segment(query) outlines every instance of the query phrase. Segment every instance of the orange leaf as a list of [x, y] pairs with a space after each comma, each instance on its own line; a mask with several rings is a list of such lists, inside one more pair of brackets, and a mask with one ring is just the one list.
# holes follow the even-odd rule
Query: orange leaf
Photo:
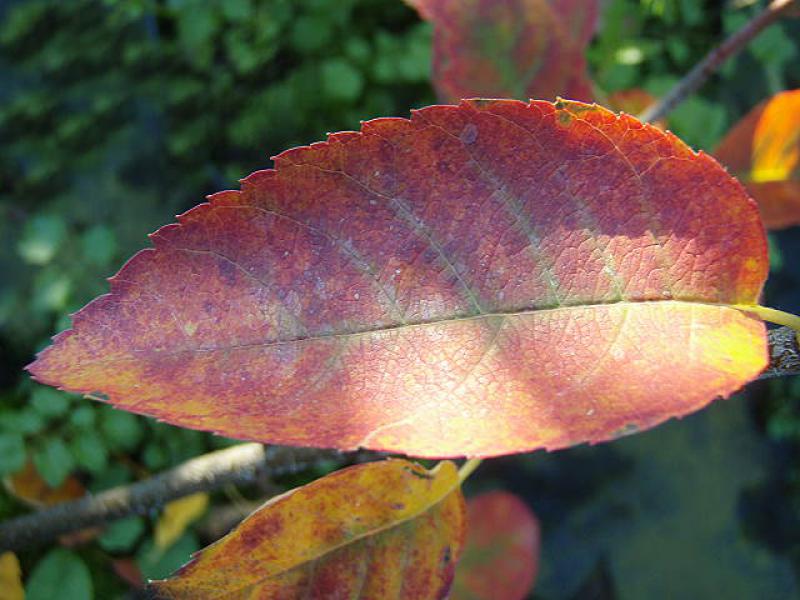
[[404, 460], [388, 460], [344, 469], [273, 499], [251, 515], [231, 533], [199, 553], [172, 578], [150, 584], [155, 597], [167, 599], [254, 598], [383, 598], [430, 599], [446, 597], [463, 544], [466, 514], [455, 465], [448, 461], [430, 471]]
[[672, 135], [599, 107], [569, 102], [479, 100], [415, 111], [412, 119], [379, 119], [365, 123], [361, 132], [332, 134], [327, 142], [288, 151], [275, 158], [276, 169], [257, 172], [243, 181], [242, 191], [221, 192], [152, 236], [156, 247], [139, 252], [111, 281], [111, 290], [74, 315], [74, 329], [60, 334], [29, 368], [38, 380], [108, 400], [117, 406], [176, 424], [271, 443], [352, 449], [358, 446], [422, 456], [487, 456], [607, 440], [700, 409], [716, 397], [726, 397], [759, 374], [768, 361], [764, 322], [731, 306], [756, 304], [767, 274], [766, 240], [756, 207], [740, 185], [706, 154], [697, 154]]
[[721, 142], [715, 154], [746, 186], [759, 205], [765, 225], [773, 230], [800, 224], [800, 89], [780, 93], [758, 105], [735, 126]]
[[532, 589], [538, 570], [540, 543], [539, 523], [524, 501], [515, 495], [504, 491], [493, 491], [472, 498], [467, 502], [468, 529], [465, 547], [457, 568], [451, 600], [520, 600], [526, 597]]
[[50, 487], [44, 480], [38, 472], [32, 461], [28, 461], [24, 469], [4, 479], [5, 487], [10, 494], [29, 505], [38, 508], [44, 507], [79, 498], [85, 494], [85, 488], [75, 476], [68, 476], [61, 485], [55, 488]]
[[560, 96], [583, 100], [592, 99], [592, 85], [586, 73], [585, 49], [594, 33], [599, 11], [599, 0], [407, 0], [423, 17], [434, 24], [433, 73], [434, 84], [441, 98], [448, 102], [474, 97], [553, 98]]

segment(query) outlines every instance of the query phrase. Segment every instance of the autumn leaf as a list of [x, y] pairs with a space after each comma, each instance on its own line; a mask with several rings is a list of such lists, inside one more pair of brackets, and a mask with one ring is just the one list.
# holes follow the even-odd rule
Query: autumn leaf
[[445, 461], [430, 471], [405, 460], [389, 460], [346, 468], [275, 498], [247, 518], [234, 531], [198, 554], [171, 579], [154, 582], [150, 587], [153, 597], [162, 599], [263, 598], [402, 598], [410, 600], [446, 598], [463, 544], [466, 510], [460, 488], [458, 473], [453, 463]]
[[209, 498], [207, 493], [200, 492], [183, 497], [166, 504], [162, 514], [156, 524], [154, 532], [154, 544], [157, 549], [164, 550], [172, 545], [183, 533], [188, 525], [204, 514], [208, 506]]
[[726, 397], [759, 374], [768, 362], [764, 322], [735, 308], [757, 304], [767, 273], [766, 240], [756, 207], [739, 183], [709, 156], [695, 153], [673, 135], [599, 107], [570, 102], [478, 100], [417, 110], [410, 119], [378, 119], [364, 123], [361, 131], [332, 134], [327, 142], [288, 151], [275, 158], [276, 169], [256, 172], [242, 182], [242, 190], [221, 192], [151, 236], [156, 247], [139, 252], [111, 281], [111, 293], [95, 300], [73, 317], [73, 329], [59, 335], [29, 368], [39, 381], [67, 388], [171, 423], [269, 443], [349, 449], [364, 447], [428, 457], [488, 456], [608, 440], [699, 409], [717, 397]]
[[585, 50], [595, 31], [599, 10], [599, 0], [406, 0], [427, 20], [434, 25], [433, 58], [433, 82], [441, 99], [449, 103], [471, 97], [552, 98], [562, 96], [579, 100], [592, 99], [592, 85], [586, 73]]
[[12, 552], [5, 552], [0, 555], [0, 596], [5, 600], [24, 600], [25, 596], [20, 565], [17, 556]]
[[720, 144], [715, 153], [718, 159], [735, 175], [741, 180], [758, 203], [765, 225], [774, 230], [800, 224], [800, 89], [780, 93], [761, 103], [733, 127]]
[[58, 487], [51, 487], [40, 475], [32, 461], [28, 461], [25, 467], [19, 472], [4, 478], [4, 485], [8, 493], [30, 506], [40, 508], [79, 498], [85, 494], [85, 488], [75, 476], [68, 476]]
[[451, 600], [521, 600], [527, 597], [533, 587], [538, 570], [540, 546], [540, 533], [538, 521], [523, 500], [515, 495], [505, 491], [491, 491], [469, 499], [467, 506], [468, 531], [464, 550], [456, 572]]

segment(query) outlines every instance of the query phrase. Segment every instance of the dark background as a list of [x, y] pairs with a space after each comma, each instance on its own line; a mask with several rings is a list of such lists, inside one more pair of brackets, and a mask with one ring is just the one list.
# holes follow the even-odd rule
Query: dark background
[[[271, 164], [268, 157], [288, 147], [320, 140], [326, 132], [358, 128], [359, 120], [381, 115], [407, 115], [411, 108], [436, 102], [429, 82], [431, 29], [399, 0], [99, 0], [0, 2], [0, 475], [10, 475], [31, 459], [45, 480], [56, 485], [73, 473], [92, 491], [139, 479], [230, 441], [174, 428], [33, 384], [21, 370], [53, 334], [69, 325], [68, 314], [107, 289], [104, 279], [147, 242], [146, 235], [216, 190], [235, 187], [239, 178]], [[795, 598], [800, 554], [800, 381], [753, 383], [745, 392], [682, 421], [603, 446], [496, 459], [484, 464], [466, 491], [503, 487], [526, 497], [542, 521], [545, 543], [536, 598]], [[590, 71], [602, 95], [634, 86], [661, 95], [727, 33], [741, 26], [764, 3], [681, 0], [611, 0], [605, 3], [600, 28], [589, 52]], [[694, 147], [711, 151], [727, 129], [760, 100], [776, 92], [800, 86], [800, 21], [795, 19], [770, 28], [668, 118], [670, 128]], [[89, 573], [96, 598], [124, 597], [127, 587], [109, 568], [112, 558], [133, 557], [146, 577], [165, 576], [208, 540], [191, 528], [164, 554], [152, 551], [153, 514], [127, 519], [91, 543], [69, 550], [72, 570]], [[772, 274], [764, 303], [786, 310], [800, 312], [800, 237], [795, 229], [772, 235]], [[58, 583], [41, 562], [53, 548], [20, 553], [26, 579]], [[0, 489], [0, 520], [28, 511], [16, 498]], [[256, 490], [214, 494], [215, 506], [258, 495]], [[323, 474], [316, 471], [278, 485], [292, 486]]]

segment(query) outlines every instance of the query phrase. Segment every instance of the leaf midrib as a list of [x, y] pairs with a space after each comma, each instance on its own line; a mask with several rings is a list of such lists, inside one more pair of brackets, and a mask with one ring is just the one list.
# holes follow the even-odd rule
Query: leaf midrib
[[[747, 306], [758, 307], [755, 303], [744, 302], [732, 303], [713, 302], [705, 300], [682, 300], [671, 299], [631, 300], [627, 299], [604, 302], [595, 302], [511, 311], [499, 311], [449, 318], [440, 318], [424, 321], [360, 329], [344, 332], [337, 332], [266, 342], [258, 342], [201, 348], [191, 348], [175, 350], [161, 350], [150, 348], [142, 350], [130, 350], [131, 353], [139, 355], [157, 355], [161, 357], [193, 353], [207, 353], [260, 348], [272, 348], [340, 338], [349, 338], [398, 331], [404, 331], [436, 325], [475, 321], [483, 319], [533, 316], [541, 314], [615, 306], [672, 305], [711, 306], [740, 311]], [[81, 362], [77, 366], [126, 362], [138, 359], [135, 355], [130, 357], [104, 358]]]

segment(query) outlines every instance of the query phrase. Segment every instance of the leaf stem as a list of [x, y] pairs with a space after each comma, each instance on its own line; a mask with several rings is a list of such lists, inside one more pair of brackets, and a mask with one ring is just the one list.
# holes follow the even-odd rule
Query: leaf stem
[[789, 327], [797, 332], [800, 332], [800, 316], [775, 309], [759, 305], [747, 305], [742, 304], [738, 305], [732, 305], [732, 307], [743, 311], [752, 313], [764, 320], [772, 323]]
[[652, 122], [663, 118], [690, 95], [703, 85], [707, 80], [726, 60], [740, 51], [757, 35], [764, 29], [780, 18], [784, 12], [797, 2], [797, 0], [772, 0], [768, 6], [711, 51], [659, 101], [646, 109], [638, 118], [645, 122]]
[[471, 458], [466, 461], [460, 468], [458, 473], [459, 479], [459, 483], [462, 484], [477, 468], [481, 463], [483, 459], [475, 458]]

